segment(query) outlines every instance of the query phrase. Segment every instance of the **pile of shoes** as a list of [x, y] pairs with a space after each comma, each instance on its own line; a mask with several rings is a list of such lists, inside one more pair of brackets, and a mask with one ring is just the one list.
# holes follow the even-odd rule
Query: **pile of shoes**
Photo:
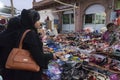
[[87, 71], [82, 68], [82, 64], [81, 63], [77, 63], [73, 65], [67, 63], [62, 66], [63, 68], [63, 69], [61, 77], [62, 80], [83, 80], [87, 78], [87, 75], [88, 71]]

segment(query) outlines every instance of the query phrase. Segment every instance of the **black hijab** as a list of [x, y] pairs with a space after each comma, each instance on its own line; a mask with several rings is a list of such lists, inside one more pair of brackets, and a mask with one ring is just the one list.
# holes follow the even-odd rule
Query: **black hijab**
[[38, 21], [40, 18], [40, 16], [38, 12], [34, 10], [29, 10], [23, 9], [21, 13], [21, 24], [23, 29], [31, 29], [37, 31], [34, 25], [36, 21]]
[[14, 40], [17, 40], [17, 38], [19, 35], [20, 31], [18, 30], [21, 30], [20, 17], [16, 16], [18, 17], [14, 17], [9, 20], [7, 25], [7, 29], [2, 33], [0, 35], [0, 46], [9, 46], [13, 44]]
[[11, 18], [8, 22], [7, 29], [7, 33], [8, 31], [13, 32], [17, 30], [20, 30], [22, 28], [21, 25], [20, 20], [20, 16], [15, 17]]
[[39, 13], [37, 11], [33, 10], [29, 10], [23, 9], [20, 16], [15, 17], [11, 18], [8, 22], [8, 25], [6, 31], [4, 31], [4, 32], [0, 34], [0, 46], [8, 46], [13, 45], [16, 40], [18, 40], [21, 35], [21, 34], [24, 30], [28, 29], [35, 30], [33, 31], [37, 32], [37, 30], [34, 25], [36, 21], [38, 21], [40, 18]]

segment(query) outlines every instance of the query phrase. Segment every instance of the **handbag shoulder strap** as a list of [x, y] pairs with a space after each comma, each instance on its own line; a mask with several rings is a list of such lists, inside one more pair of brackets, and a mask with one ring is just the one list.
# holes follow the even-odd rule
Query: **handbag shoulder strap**
[[29, 29], [25, 31], [22, 36], [20, 40], [19, 47], [21, 49], [22, 49], [23, 43], [22, 44], [23, 40], [28, 32], [32, 30]]

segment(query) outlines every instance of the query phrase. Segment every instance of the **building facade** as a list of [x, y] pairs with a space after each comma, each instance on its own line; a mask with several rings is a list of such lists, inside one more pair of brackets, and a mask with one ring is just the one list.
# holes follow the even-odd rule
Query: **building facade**
[[50, 10], [51, 10], [51, 14], [52, 14], [54, 18], [52, 20], [54, 26], [55, 21], [56, 21], [58, 28], [62, 31], [75, 31], [73, 32], [79, 31], [79, 32], [85, 28], [88, 27], [93, 28], [91, 29], [96, 30], [100, 31], [100, 29], [106, 26], [109, 22], [113, 22], [115, 20], [116, 16], [116, 12], [115, 10], [116, 8], [119, 9], [119, 4], [116, 5], [116, 3], [120, 0], [45, 0], [38, 2], [37, 2], [34, 0], [33, 1], [33, 8], [39, 11]]

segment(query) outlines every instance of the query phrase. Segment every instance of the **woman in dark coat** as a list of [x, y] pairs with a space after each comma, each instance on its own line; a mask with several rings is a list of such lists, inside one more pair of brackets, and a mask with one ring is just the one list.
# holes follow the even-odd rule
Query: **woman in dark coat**
[[[0, 35], [0, 63], [2, 71], [2, 75], [4, 80], [43, 80], [41, 79], [42, 69], [45, 68], [46, 68], [49, 61], [49, 60], [54, 59], [56, 59], [56, 55], [50, 54], [44, 54], [43, 51], [43, 45], [41, 40], [40, 42], [39, 35], [38, 36], [37, 32], [36, 28], [39, 27], [40, 23], [39, 22], [40, 17], [37, 11], [33, 10], [25, 10], [25, 9], [20, 13], [22, 14], [18, 17], [12, 18], [8, 23], [8, 27], [6, 31], [1, 34]], [[27, 30], [28, 29], [32, 30], [31, 31], [27, 33], [25, 38], [24, 39], [23, 44], [23, 48], [30, 51], [31, 54], [34, 59], [39, 66], [40, 66], [41, 70], [38, 72], [34, 72], [22, 70], [14, 70], [6, 69], [5, 67], [5, 63], [9, 54], [12, 49], [12, 48], [17, 47], [18, 47], [19, 42], [22, 35], [25, 30]]]

